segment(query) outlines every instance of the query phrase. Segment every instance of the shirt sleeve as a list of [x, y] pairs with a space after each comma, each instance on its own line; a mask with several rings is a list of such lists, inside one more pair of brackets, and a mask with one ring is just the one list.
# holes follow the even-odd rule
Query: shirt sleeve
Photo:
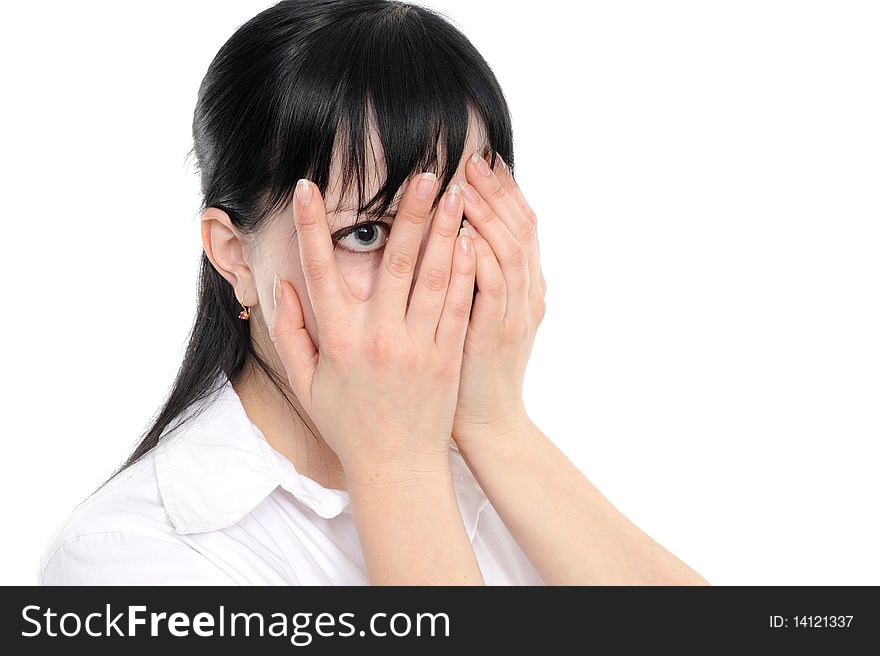
[[112, 531], [100, 533], [90, 533], [66, 538], [48, 555], [40, 574], [40, 586], [105, 585], [239, 585], [235, 579], [199, 551], [182, 542], [133, 532]]

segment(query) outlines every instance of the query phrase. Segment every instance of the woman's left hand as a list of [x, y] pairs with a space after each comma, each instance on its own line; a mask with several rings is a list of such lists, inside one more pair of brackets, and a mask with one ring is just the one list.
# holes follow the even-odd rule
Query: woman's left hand
[[477, 154], [467, 160], [466, 177], [470, 185], [463, 184], [464, 214], [478, 234], [473, 240], [477, 263], [476, 281], [477, 289], [465, 342], [457, 406], [453, 427], [453, 438], [464, 452], [473, 444], [511, 434], [529, 423], [522, 397], [523, 378], [537, 329], [545, 314], [545, 281], [540, 267], [536, 217], [504, 162], [498, 156], [494, 170]]

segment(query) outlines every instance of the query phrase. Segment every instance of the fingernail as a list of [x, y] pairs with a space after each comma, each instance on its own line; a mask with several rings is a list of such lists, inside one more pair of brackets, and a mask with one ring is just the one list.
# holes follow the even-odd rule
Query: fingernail
[[469, 253], [472, 247], [471, 240], [467, 230], [463, 226], [459, 232], [459, 236], [458, 240], [460, 247], [464, 253]]
[[484, 158], [480, 156], [478, 151], [474, 151], [472, 154], [471, 159], [476, 165], [480, 173], [485, 176], [489, 176], [491, 174], [491, 170], [488, 165]]
[[279, 308], [282, 303], [283, 299], [283, 290], [281, 287], [281, 281], [278, 275], [275, 273], [273, 283], [273, 303], [275, 308]]
[[296, 195], [299, 200], [302, 204], [307, 204], [310, 202], [312, 193], [311, 186], [308, 180], [304, 179], [300, 179], [297, 184]]
[[476, 193], [472, 186], [465, 182], [461, 182], [460, 186], [462, 193], [465, 198], [472, 203], [477, 203], [478, 201]]
[[420, 178], [417, 184], [416, 193], [417, 198], [422, 199], [427, 199], [431, 194], [434, 188], [436, 181], [436, 175], [431, 172], [425, 172], [420, 175]]
[[496, 153], [497, 162], [499, 163], [501, 168], [505, 171], [509, 171], [509, 168], [506, 163], [503, 159], [500, 154]]
[[465, 218], [463, 221], [463, 228], [466, 228], [471, 237], [475, 239], [478, 238], [479, 234], [474, 226]]
[[460, 194], [460, 184], [457, 182], [452, 185], [446, 198], [446, 208], [448, 213], [455, 213], [458, 209]]

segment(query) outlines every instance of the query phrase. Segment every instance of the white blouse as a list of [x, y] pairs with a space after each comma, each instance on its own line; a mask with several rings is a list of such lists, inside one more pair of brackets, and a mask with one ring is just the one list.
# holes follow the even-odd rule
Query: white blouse
[[[247, 414], [229, 379], [208, 401], [208, 407], [136, 464], [122, 471], [79, 505], [43, 552], [38, 573], [40, 585], [365, 585], [369, 583], [347, 492], [328, 488], [297, 472], [292, 463], [273, 448]], [[517, 545], [475, 479], [452, 441], [450, 451], [454, 491], [486, 585], [543, 585], [543, 581]]]

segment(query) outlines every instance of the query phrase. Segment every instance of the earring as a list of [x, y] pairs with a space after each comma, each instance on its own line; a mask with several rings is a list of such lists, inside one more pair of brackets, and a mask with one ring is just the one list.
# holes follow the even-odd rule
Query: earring
[[242, 304], [240, 300], [236, 299], [239, 303], [245, 309], [239, 313], [239, 318], [243, 320], [248, 320], [250, 316], [249, 308], [243, 304]]

